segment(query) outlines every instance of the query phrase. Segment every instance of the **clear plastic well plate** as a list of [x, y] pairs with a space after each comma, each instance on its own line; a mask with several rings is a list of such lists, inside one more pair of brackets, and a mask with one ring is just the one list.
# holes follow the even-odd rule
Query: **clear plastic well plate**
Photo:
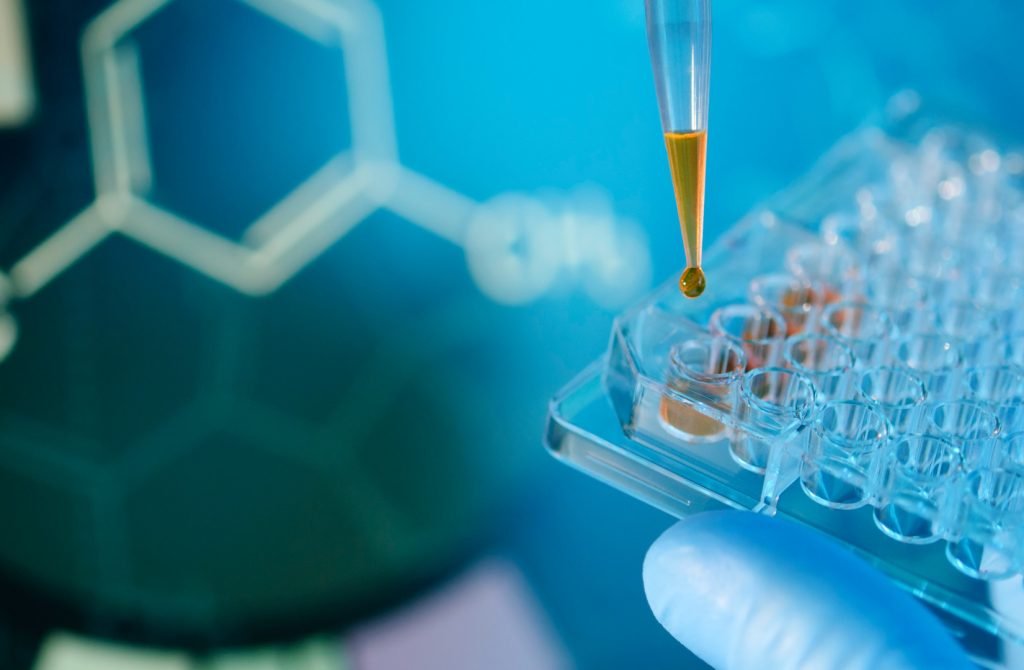
[[616, 319], [607, 353], [552, 400], [545, 442], [555, 455], [582, 470], [679, 517], [710, 507], [729, 507], [792, 517], [842, 540], [937, 610], [980, 661], [997, 668], [1024, 648], [1024, 367], [1024, 159], [963, 128], [914, 126], [896, 133], [868, 127], [841, 141], [807, 177], [729, 230], [704, 256], [709, 289], [698, 301], [681, 297], [674, 279]]

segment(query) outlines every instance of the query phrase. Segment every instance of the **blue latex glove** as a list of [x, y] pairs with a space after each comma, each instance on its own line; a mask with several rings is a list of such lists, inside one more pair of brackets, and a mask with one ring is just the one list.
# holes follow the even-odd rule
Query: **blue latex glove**
[[729, 511], [698, 514], [671, 527], [651, 547], [644, 564], [644, 582], [648, 600], [657, 619], [677, 640], [718, 670], [808, 669], [847, 670], [966, 669], [975, 667], [937, 619], [922, 604], [887, 580], [882, 574], [827, 538], [798, 524], [751, 513]]

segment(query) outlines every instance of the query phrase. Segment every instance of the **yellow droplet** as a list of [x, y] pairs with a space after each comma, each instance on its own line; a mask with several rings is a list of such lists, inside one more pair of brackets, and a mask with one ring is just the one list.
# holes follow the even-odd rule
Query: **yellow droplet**
[[706, 285], [706, 279], [701, 267], [689, 267], [682, 274], [679, 284], [681, 292], [688, 298], [696, 298], [704, 292]]

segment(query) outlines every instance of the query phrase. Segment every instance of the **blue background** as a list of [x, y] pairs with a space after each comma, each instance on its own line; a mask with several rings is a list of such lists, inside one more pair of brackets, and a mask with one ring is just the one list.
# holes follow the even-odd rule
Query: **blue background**
[[[134, 606], [151, 615], [164, 609], [157, 586], [176, 579], [218, 592], [231, 568], [285, 539], [336, 562], [337, 578], [321, 588], [303, 581], [294, 610], [311, 628], [352, 618], [401, 600], [416, 584], [428, 583], [481, 552], [508, 555], [521, 567], [581, 668], [676, 667], [695, 662], [655, 624], [644, 603], [639, 570], [647, 546], [672, 520], [555, 463], [539, 446], [546, 401], [562, 384], [603, 350], [613, 314], [580, 294], [561, 291], [526, 306], [496, 306], [474, 287], [461, 250], [386, 212], [378, 212], [268, 299], [245, 298], [123, 239], [107, 243], [29, 301], [11, 304], [23, 327], [17, 349], [0, 367], [0, 399], [7, 440], [103, 463], [124, 453], [195, 438], [198, 448], [159, 474], [159, 503], [140, 499], [122, 482], [55, 485], [69, 501], [110, 493], [115, 509], [134, 509], [135, 518], [120, 522], [129, 548], [96, 550], [100, 557], [135, 566], [129, 575], [106, 569], [110, 590], [91, 565], [24, 567], [61, 544], [58, 532], [84, 523], [55, 495], [51, 510], [36, 483], [14, 484], [18, 464], [0, 459], [0, 529], [20, 550], [0, 554], [11, 580], [107, 612], [118, 611], [117, 589], [144, 590]], [[401, 164], [482, 202], [507, 191], [535, 193], [593, 183], [607, 192], [618, 214], [640, 223], [649, 239], [655, 280], [676, 272], [683, 259], [648, 60], [641, 0], [495, 2], [381, 0]], [[712, 241], [754, 205], [796, 178], [839, 137], [880, 112], [891, 93], [911, 86], [937, 106], [1018, 139], [1024, 135], [1024, 72], [1018, 46], [1024, 8], [1008, 0], [950, 1], [719, 0], [715, 2], [705, 242]], [[226, 0], [182, 0], [171, 13], [139, 31], [154, 156], [157, 201], [229, 237], [350, 140], [336, 61]], [[30, 127], [0, 132], [0, 257], [5, 269], [92, 200], [77, 47], [81, 27], [106, 4], [63, 1], [29, 5], [42, 103]], [[237, 356], [224, 389], [228, 403], [253, 398], [296, 420], [258, 437], [230, 427], [167, 424], [214, 383], [205, 372], [229, 353]], [[161, 562], [153, 556], [195, 557], [223, 527], [190, 528], [195, 512], [229, 499], [253, 517], [251, 557], [224, 551], [213, 574], [192, 575], [189, 560]], [[324, 503], [330, 489], [348, 487], [346, 477], [377, 482], [397, 509], [416, 510], [416, 540], [401, 544], [409, 525], [381, 523], [368, 547], [344, 541], [375, 513], [370, 502]], [[348, 401], [358, 375], [367, 373], [394, 405], [369, 429], [325, 418]], [[358, 468], [317, 475], [254, 456], [293, 448], [305, 464], [338, 452], [355, 454]], [[272, 555], [252, 579], [279, 580], [282, 592], [305, 566]], [[189, 623], [160, 621], [140, 636], [159, 640]], [[326, 520], [294, 538], [289, 513]], [[379, 375], [358, 365], [375, 354], [390, 362]], [[245, 414], [224, 412], [213, 423], [245, 422]], [[268, 624], [255, 638], [274, 637], [283, 627]], [[234, 627], [199, 618], [191, 628]], [[388, 558], [383, 573], [370, 564], [374, 553]], [[269, 491], [272, 510], [250, 504]], [[76, 439], [52, 438], [28, 422]], [[373, 588], [352, 592], [356, 575]], [[230, 470], [234, 489], [219, 477]], [[83, 547], [104, 543], [87, 535]]]

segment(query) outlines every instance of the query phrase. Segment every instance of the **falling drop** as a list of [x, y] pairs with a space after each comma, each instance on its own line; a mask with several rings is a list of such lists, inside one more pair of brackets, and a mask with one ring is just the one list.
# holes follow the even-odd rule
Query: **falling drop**
[[704, 292], [706, 285], [706, 279], [701, 267], [688, 267], [682, 274], [679, 284], [681, 292], [688, 298], [697, 298]]

